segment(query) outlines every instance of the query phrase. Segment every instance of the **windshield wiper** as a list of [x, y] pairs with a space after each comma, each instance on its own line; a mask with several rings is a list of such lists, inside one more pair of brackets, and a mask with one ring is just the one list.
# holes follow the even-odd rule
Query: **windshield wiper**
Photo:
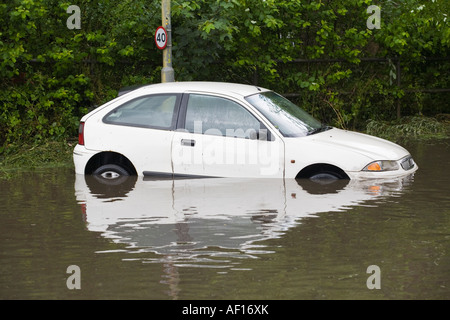
[[310, 130], [307, 135], [311, 135], [322, 132], [332, 129], [332, 127], [324, 124], [320, 127], [315, 129]]

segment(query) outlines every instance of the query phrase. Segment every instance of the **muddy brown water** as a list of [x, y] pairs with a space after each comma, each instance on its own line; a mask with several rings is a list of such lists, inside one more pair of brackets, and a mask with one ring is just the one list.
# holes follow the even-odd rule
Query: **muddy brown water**
[[[450, 140], [406, 144], [420, 168], [414, 176], [396, 180], [363, 182], [347, 181], [324, 185], [319, 185], [306, 181], [287, 181], [218, 179], [172, 180], [159, 181], [131, 178], [116, 186], [103, 184], [92, 177], [76, 176], [71, 169], [43, 170], [22, 172], [0, 182], [0, 299], [305, 299], [450, 299], [450, 175], [448, 170], [450, 154]], [[76, 266], [78, 271], [68, 270], [68, 266]]]

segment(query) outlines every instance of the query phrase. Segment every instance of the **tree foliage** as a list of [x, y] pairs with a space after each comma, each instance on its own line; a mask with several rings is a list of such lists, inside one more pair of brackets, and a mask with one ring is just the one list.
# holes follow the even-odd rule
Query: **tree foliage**
[[[413, 115], [423, 112], [431, 115], [448, 111], [448, 94], [439, 94], [437, 105], [417, 88], [449, 88], [449, 60], [426, 60], [425, 57], [448, 57], [450, 43], [449, 2], [445, 0], [374, 1], [370, 0], [172, 0], [173, 64], [177, 81], [192, 80], [230, 81], [256, 84], [290, 95], [299, 104], [322, 120], [341, 127], [363, 127], [368, 119], [389, 119], [395, 116], [395, 109], [400, 101], [404, 115]], [[73, 0], [10, 0], [0, 4], [0, 145], [51, 138], [58, 139], [75, 135], [79, 118], [91, 108], [113, 98], [121, 86], [159, 82], [162, 57], [153, 40], [154, 31], [161, 23], [161, 1], [135, 0]], [[66, 9], [71, 5], [77, 5], [81, 10], [81, 29], [67, 29], [66, 22], [70, 15]], [[369, 5], [378, 5], [381, 11], [381, 28], [372, 30], [367, 27]], [[370, 57], [391, 58], [383, 62], [366, 63], [364, 59]], [[401, 86], [397, 86], [397, 58], [401, 61]]]

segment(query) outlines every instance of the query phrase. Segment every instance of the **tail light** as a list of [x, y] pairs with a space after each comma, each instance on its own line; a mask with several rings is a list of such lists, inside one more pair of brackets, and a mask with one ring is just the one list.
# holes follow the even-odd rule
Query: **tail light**
[[84, 145], [84, 124], [85, 124], [84, 122], [80, 122], [78, 133], [78, 144], [80, 145]]

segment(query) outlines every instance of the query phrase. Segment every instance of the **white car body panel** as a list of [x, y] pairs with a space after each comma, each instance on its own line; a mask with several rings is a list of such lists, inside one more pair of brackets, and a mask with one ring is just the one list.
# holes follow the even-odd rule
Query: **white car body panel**
[[[283, 178], [284, 172], [284, 145], [280, 138], [273, 141], [263, 141], [220, 136], [197, 134], [186, 132], [176, 132], [172, 146], [173, 173], [177, 175], [187, 175], [215, 177], [243, 177], [248, 178], [252, 177]], [[188, 140], [195, 141], [195, 146], [188, 146], [182, 145], [182, 140]]]

